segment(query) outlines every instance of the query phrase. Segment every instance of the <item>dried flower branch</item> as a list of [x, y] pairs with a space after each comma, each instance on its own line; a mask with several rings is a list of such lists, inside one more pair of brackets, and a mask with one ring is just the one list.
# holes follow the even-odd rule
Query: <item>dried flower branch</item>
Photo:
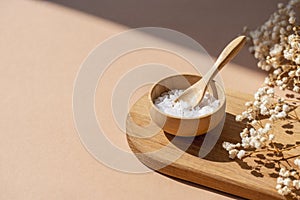
[[296, 92], [300, 92], [300, 83], [299, 81], [300, 71], [299, 67], [300, 63], [300, 48], [299, 43], [300, 39], [299, 32], [299, 26], [296, 25], [296, 15], [295, 8], [300, 5], [300, 0], [291, 0], [285, 7], [283, 3], [278, 4], [278, 11], [272, 14], [268, 21], [254, 31], [249, 32], [251, 45], [248, 50], [253, 53], [255, 58], [258, 59], [258, 67], [264, 70], [271, 72], [264, 83], [271, 86], [277, 86], [283, 90], [287, 88], [292, 89]]
[[271, 15], [268, 21], [260, 27], [253, 31], [249, 32], [249, 40], [251, 43], [249, 50], [258, 61], [258, 67], [269, 72], [262, 87], [254, 94], [254, 100], [245, 103], [246, 110], [236, 117], [236, 121], [245, 123], [245, 127], [240, 134], [241, 141], [235, 144], [225, 141], [223, 143], [223, 148], [227, 150], [231, 159], [243, 159], [257, 155], [262, 152], [270, 152], [277, 156], [268, 162], [278, 165], [279, 170], [275, 172], [277, 179], [277, 185], [274, 186], [280, 195], [284, 196], [288, 195], [296, 199], [300, 199], [299, 193], [300, 185], [300, 159], [299, 155], [287, 157], [286, 158], [284, 152], [300, 147], [298, 143], [290, 147], [282, 148], [277, 148], [276, 135], [278, 134], [274, 128], [277, 123], [285, 120], [291, 123], [300, 123], [296, 110], [300, 104], [298, 101], [283, 98], [275, 94], [274, 87], [278, 87], [282, 90], [288, 89], [300, 94], [300, 45], [299, 26], [296, 25], [296, 15], [295, 8], [300, 5], [300, 0], [290, 0], [286, 6], [282, 3], [278, 4], [278, 11]]

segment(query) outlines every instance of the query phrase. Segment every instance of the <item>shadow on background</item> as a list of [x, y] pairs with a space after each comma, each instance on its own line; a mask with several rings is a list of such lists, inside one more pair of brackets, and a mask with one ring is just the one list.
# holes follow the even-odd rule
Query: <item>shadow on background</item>
[[[249, 1], [233, 0], [162, 0], [94, 0], [49, 0], [49, 1], [97, 16], [129, 27], [130, 28], [145, 27], [149, 26], [169, 28], [183, 33], [191, 37], [201, 44], [206, 49], [210, 55], [216, 57], [227, 43], [242, 32], [243, 27], [247, 26], [252, 29], [260, 25], [269, 18], [269, 17], [277, 8], [277, 3], [282, 2], [287, 2], [287, 0], [253, 0]], [[251, 69], [257, 69], [256, 65], [256, 61], [245, 47], [240, 54], [235, 58], [233, 62]], [[181, 41], [170, 41], [177, 43]], [[169, 38], [162, 38], [168, 41]]]

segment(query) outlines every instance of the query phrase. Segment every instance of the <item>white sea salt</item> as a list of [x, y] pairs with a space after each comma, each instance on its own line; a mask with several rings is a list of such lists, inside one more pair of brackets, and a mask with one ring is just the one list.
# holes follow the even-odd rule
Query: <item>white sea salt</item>
[[183, 90], [174, 89], [164, 93], [161, 96], [154, 100], [154, 103], [158, 109], [165, 113], [176, 117], [187, 118], [193, 118], [202, 116], [211, 113], [216, 110], [219, 106], [220, 104], [219, 100], [218, 100], [207, 92], [204, 96], [202, 100], [198, 105], [193, 108], [189, 107], [187, 103], [183, 101], [179, 101], [175, 102], [174, 101], [178, 97], [185, 91]]

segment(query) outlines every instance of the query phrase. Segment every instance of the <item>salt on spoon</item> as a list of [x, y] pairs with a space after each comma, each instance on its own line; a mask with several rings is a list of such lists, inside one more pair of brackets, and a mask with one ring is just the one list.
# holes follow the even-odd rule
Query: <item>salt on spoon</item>
[[208, 84], [221, 69], [233, 58], [234, 58], [244, 45], [246, 41], [246, 37], [244, 36], [239, 36], [230, 42], [224, 49], [221, 53], [213, 66], [204, 77], [197, 82], [193, 85], [185, 90], [174, 102], [183, 101], [187, 103], [191, 108], [193, 108], [199, 104], [203, 98], [206, 92]]

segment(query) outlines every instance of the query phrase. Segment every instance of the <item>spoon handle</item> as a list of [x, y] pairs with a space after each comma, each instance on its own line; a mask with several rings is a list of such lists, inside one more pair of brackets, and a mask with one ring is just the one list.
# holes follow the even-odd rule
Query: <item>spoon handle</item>
[[209, 82], [213, 79], [216, 74], [238, 53], [245, 43], [247, 37], [243, 36], [239, 36], [230, 42], [224, 49], [219, 56], [217, 60], [213, 66], [203, 77], [203, 78], [193, 85], [185, 90], [175, 101], [176, 102], [180, 100], [187, 102], [191, 107], [194, 107], [199, 104], [199, 103], [202, 99], [208, 87]]
[[230, 60], [235, 57], [237, 53], [238, 53], [245, 43], [246, 41], [246, 37], [244, 36], [239, 36], [230, 42], [224, 49], [219, 56], [217, 60], [211, 69], [207, 72], [203, 78], [206, 83], [209, 83], [214, 77]]

